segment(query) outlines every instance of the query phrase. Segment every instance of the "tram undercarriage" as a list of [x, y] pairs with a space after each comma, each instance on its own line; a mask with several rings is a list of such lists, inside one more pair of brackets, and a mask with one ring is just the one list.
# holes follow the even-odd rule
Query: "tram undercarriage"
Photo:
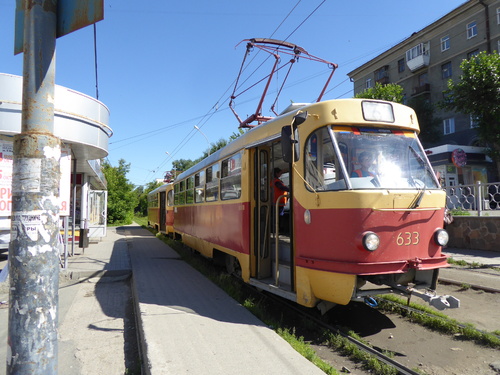
[[[408, 297], [415, 296], [420, 298], [439, 310], [443, 310], [447, 308], [458, 308], [460, 305], [460, 300], [455, 297], [447, 295], [437, 295], [435, 291], [436, 289], [439, 269], [427, 270], [420, 270], [412, 269], [407, 272], [400, 274], [384, 274], [378, 275], [358, 276], [357, 285], [353, 298], [356, 301], [363, 301], [370, 305], [373, 304], [371, 296], [390, 293], [403, 295]], [[377, 286], [386, 286], [381, 289]]]

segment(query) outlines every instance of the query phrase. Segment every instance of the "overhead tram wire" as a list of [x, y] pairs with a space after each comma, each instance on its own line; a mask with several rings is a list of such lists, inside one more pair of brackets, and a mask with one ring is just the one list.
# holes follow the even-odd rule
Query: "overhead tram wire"
[[[201, 116], [201, 120], [197, 123], [200, 128], [206, 124], [219, 109], [221, 100], [227, 93], [235, 83], [237, 81], [235, 79], [230, 86], [226, 90], [217, 101], [204, 116]], [[163, 162], [156, 168], [153, 170], [158, 171], [165, 164], [175, 156], [195, 134], [195, 133], [192, 129], [179, 143], [169, 155], [170, 157]], [[272, 38], [301, 2], [303, 0], [299, 0], [292, 8], [271, 35], [270, 38]], [[289, 35], [287, 39], [297, 31], [323, 4], [327, 0], [323, 0], [295, 29]], [[249, 79], [257, 70], [258, 70], [263, 63], [250, 75]], [[223, 104], [227, 102], [230, 98], [226, 98], [222, 103]], [[143, 133], [145, 135], [157, 132], [155, 131], [151, 131], [153, 132]], [[251, 59], [249, 65], [257, 55], [257, 54]], [[128, 139], [132, 138], [137, 139], [138, 136], [126, 138]], [[114, 143], [122, 142], [127, 139], [124, 139]]]
[[[295, 32], [299, 30], [308, 19], [327, 1], [323, 0], [293, 31], [282, 41], [287, 41]], [[235, 88], [234, 92], [249, 80], [264, 64], [267, 60], [271, 58], [271, 55], [268, 55], [264, 60], [239, 86]], [[274, 35], [279, 28], [295, 9], [299, 4], [302, 0], [299, 0], [278, 27], [271, 35], [270, 38]], [[243, 92], [247, 91], [253, 87], [266, 78], [266, 77], [260, 81], [252, 86], [241, 92], [237, 95], [241, 95]], [[261, 51], [259, 50], [255, 56], [251, 59], [247, 66], [249, 66], [258, 54]], [[240, 69], [240, 73], [247, 69], [242, 67]], [[290, 88], [290, 85], [285, 86]]]
[[305, 19], [283, 40], [286, 41], [303, 25], [318, 9], [326, 2], [326, 1], [327, 0], [323, 0]]
[[[139, 141], [144, 138], [137, 139], [139, 137], [151, 135], [152, 136], [159, 132], [173, 128], [194, 120], [201, 119], [198, 123], [199, 128], [204, 125], [199, 126], [208, 115], [208, 119], [204, 123], [204, 124], [212, 117], [214, 113], [218, 111], [221, 106], [229, 100], [229, 98], [227, 98], [221, 103], [222, 98], [224, 98], [228, 91], [231, 89], [235, 82], [235, 79], [233, 81], [206, 114], [201, 116], [178, 123], [144, 133], [139, 134], [112, 142], [110, 142], [110, 145], [115, 144], [126, 141], [132, 139]], [[299, 0], [281, 22], [271, 35], [270, 37], [271, 39], [279, 29], [292, 13], [301, 2], [303, 0]]]

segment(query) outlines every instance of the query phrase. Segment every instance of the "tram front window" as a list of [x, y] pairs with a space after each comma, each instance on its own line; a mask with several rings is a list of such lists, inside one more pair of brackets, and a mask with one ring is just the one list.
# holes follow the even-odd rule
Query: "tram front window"
[[333, 128], [326, 127], [317, 130], [308, 138], [305, 155], [305, 175], [309, 190], [342, 190], [348, 188], [345, 179], [349, 179], [349, 184], [352, 189], [435, 189], [439, 186], [425, 154], [417, 138], [411, 133], [396, 132], [386, 129], [357, 129], [353, 131], [351, 127]]

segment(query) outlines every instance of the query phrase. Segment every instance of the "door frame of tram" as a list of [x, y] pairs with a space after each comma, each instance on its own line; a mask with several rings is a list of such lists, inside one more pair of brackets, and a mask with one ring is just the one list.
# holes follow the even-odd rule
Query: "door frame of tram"
[[[272, 182], [274, 178], [273, 173], [274, 168], [279, 164], [283, 165], [281, 153], [281, 145], [279, 141], [275, 141], [255, 147], [252, 159], [253, 165], [253, 191], [254, 209], [252, 213], [254, 253], [257, 279], [263, 282], [281, 286], [290, 291], [294, 291], [294, 258], [292, 250], [292, 240], [293, 226], [291, 222], [292, 216], [291, 191], [289, 192], [290, 207], [289, 214], [285, 217], [288, 222], [288, 238], [279, 237], [279, 255], [278, 259], [280, 264], [279, 281], [276, 280], [275, 247], [274, 233], [273, 228], [279, 227], [278, 223], [273, 224], [274, 216]], [[289, 185], [291, 190], [292, 182], [292, 173], [289, 165]], [[286, 272], [282, 273], [282, 266], [287, 266]], [[279, 261], [284, 257], [286, 262]]]
[[159, 231], [165, 233], [166, 231], [166, 191], [163, 191], [159, 193], [160, 197], [159, 198]]

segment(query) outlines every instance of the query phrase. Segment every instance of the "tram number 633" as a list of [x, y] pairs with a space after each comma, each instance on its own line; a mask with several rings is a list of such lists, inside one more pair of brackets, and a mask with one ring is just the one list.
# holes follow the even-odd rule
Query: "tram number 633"
[[420, 239], [419, 236], [420, 236], [419, 232], [400, 232], [397, 237], [396, 241], [398, 246], [403, 246], [416, 245], [418, 244]]

